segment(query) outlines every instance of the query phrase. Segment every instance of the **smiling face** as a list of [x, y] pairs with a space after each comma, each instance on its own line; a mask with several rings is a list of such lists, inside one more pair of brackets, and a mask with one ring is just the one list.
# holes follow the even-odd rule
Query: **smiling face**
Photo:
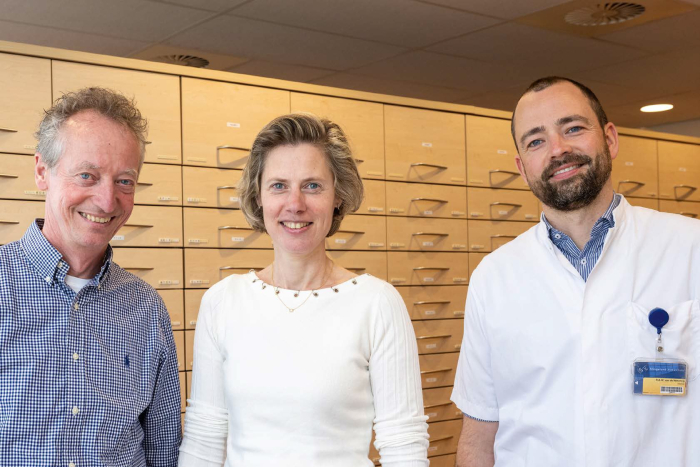
[[297, 145], [287, 145], [276, 147], [266, 156], [264, 169], [261, 177], [259, 202], [262, 207], [265, 227], [273, 241], [276, 254], [287, 253], [294, 255], [306, 255], [325, 250], [325, 239], [331, 227], [334, 209], [340, 203], [335, 195], [334, 180], [325, 155], [317, 146], [304, 143]]
[[521, 174], [535, 195], [545, 205], [561, 211], [572, 211], [586, 207], [594, 201], [609, 181], [613, 159], [617, 154], [617, 134], [614, 125], [610, 122], [602, 129], [585, 95], [571, 83], [561, 82], [537, 92], [529, 92], [522, 97], [514, 113], [515, 133], [519, 153], [516, 157], [516, 163]]
[[140, 150], [136, 137], [125, 127], [93, 111], [82, 111], [68, 119], [61, 130], [64, 151], [52, 170], [46, 166], [39, 155], [36, 156], [35, 178], [38, 188], [46, 191], [45, 221], [43, 231], [49, 242], [61, 252], [63, 256], [72, 257], [103, 254], [110, 240], [129, 217], [133, 208], [135, 186], [138, 177]]

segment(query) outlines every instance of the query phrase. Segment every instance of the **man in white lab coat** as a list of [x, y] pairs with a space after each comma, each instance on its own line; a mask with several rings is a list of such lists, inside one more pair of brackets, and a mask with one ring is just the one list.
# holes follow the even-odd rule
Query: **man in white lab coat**
[[[472, 275], [466, 307], [464, 340], [452, 399], [465, 414], [457, 457], [457, 466], [556, 467], [601, 466], [700, 466], [700, 220], [634, 207], [613, 190], [610, 174], [618, 149], [618, 135], [592, 91], [577, 82], [552, 76], [534, 82], [519, 100], [513, 117], [512, 132], [518, 151], [515, 161], [519, 172], [543, 204], [542, 222], [486, 257]], [[654, 308], [662, 308], [669, 317], [667, 325], [651, 324], [648, 316]], [[655, 318], [666, 316], [657, 310]]]

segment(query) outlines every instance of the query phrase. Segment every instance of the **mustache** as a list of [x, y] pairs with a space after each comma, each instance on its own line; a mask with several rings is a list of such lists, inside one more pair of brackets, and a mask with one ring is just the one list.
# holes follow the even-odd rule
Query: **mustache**
[[560, 159], [556, 160], [549, 164], [546, 168], [542, 173], [542, 179], [546, 181], [561, 167], [568, 164], [573, 164], [582, 165], [591, 163], [592, 161], [591, 157], [583, 154], [576, 153], [567, 155]]

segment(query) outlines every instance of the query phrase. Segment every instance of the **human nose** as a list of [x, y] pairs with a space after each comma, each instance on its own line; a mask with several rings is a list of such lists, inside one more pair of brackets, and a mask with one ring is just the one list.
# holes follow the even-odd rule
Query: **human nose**
[[565, 137], [559, 134], [555, 134], [550, 136], [550, 144], [552, 157], [560, 157], [564, 155], [568, 154], [572, 152], [572, 148], [570, 144]]
[[110, 213], [114, 212], [118, 204], [116, 187], [111, 182], [97, 185], [93, 198], [94, 204], [104, 213]]
[[287, 209], [288, 211], [296, 213], [305, 211], [306, 207], [304, 194], [299, 189], [291, 190], [287, 200]]

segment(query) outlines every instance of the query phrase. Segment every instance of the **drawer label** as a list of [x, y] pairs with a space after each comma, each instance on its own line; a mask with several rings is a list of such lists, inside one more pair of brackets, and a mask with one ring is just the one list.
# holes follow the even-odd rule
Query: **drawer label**
[[369, 206], [368, 211], [373, 212], [383, 212], [384, 210], [384, 208], [378, 207], [370, 207]]
[[180, 283], [180, 281], [179, 280], [175, 280], [163, 279], [164, 280], [160, 280], [157, 282], [161, 285], [179, 285]]
[[125, 239], [124, 235], [116, 235], [112, 237], [112, 241], [123, 241]]
[[509, 214], [509, 211], [505, 210], [499, 210], [498, 213], [500, 216], [505, 216]]
[[435, 244], [431, 241], [424, 241], [423, 243], [422, 241], [422, 246], [427, 247], [433, 247], [434, 245]]
[[465, 311], [463, 310], [456, 310], [458, 311], [454, 311], [453, 314], [455, 316], [463, 316], [465, 315]]
[[40, 190], [24, 190], [24, 194], [29, 195], [44, 196], [46, 195], [46, 191]]
[[423, 215], [433, 215], [433, 211], [431, 210], [425, 210], [427, 211], [423, 211]]
[[179, 158], [178, 156], [168, 155], [160, 155], [156, 156], [157, 159], [166, 160], [179, 160]]
[[634, 162], [630, 161], [626, 161], [628, 162], [625, 162], [625, 166], [634, 166]]
[[367, 244], [369, 245], [367, 246], [372, 247], [383, 247], [384, 245], [384, 243], [371, 242]]
[[429, 383], [433, 383], [437, 382], [438, 379], [435, 377], [428, 377], [430, 378], [426, 378], [426, 382]]
[[393, 248], [400, 248], [405, 246], [405, 244], [401, 243], [390, 243], [390, 247]]
[[459, 277], [455, 277], [454, 279], [453, 277], [453, 282], [467, 282], [467, 278]]
[[229, 199], [230, 202], [240, 202], [240, 198], [239, 197], [231, 196]]
[[431, 316], [436, 314], [436, 311], [434, 310], [427, 310], [423, 313], [427, 316]]
[[373, 171], [366, 171], [367, 175], [378, 176], [383, 176], [383, 172]]
[[427, 413], [424, 415], [428, 416], [429, 419], [432, 418], [436, 417], [437, 415], [436, 411], [431, 413]]
[[422, 147], [431, 148], [432, 148], [433, 144], [430, 142], [422, 142]]
[[210, 282], [209, 280], [203, 279], [192, 279], [191, 281], [190, 279], [190, 284], [195, 285], [205, 284], [209, 284]]
[[451, 211], [451, 215], [456, 216], [461, 216], [465, 215], [465, 212], [459, 211]]
[[241, 127], [240, 123], [232, 122], [227, 122], [226, 125], [227, 127], [232, 128], [239, 128]]
[[525, 217], [527, 219], [532, 219], [536, 218], [536, 216], [532, 214], [525, 214], [524, 218]]
[[433, 349], [437, 348], [437, 344], [428, 344], [424, 346], [426, 347], [424, 348], [429, 349]]
[[471, 244], [471, 249], [476, 250], [480, 250], [484, 249], [484, 246], [482, 245], [473, 244], [472, 246]]
[[342, 239], [338, 238], [340, 239], [335, 239], [335, 243], [340, 244], [345, 244], [347, 243], [346, 239]]
[[462, 249], [466, 248], [466, 245], [464, 244], [453, 244], [452, 247], [454, 249]]
[[206, 202], [207, 200], [206, 198], [188, 197], [187, 200], [187, 202], [196, 203]]
[[496, 152], [501, 155], [507, 155], [508, 153], [508, 151], [506, 150], [500, 149], [499, 148]]
[[458, 182], [463, 182], [466, 180], [463, 178], [455, 177], [451, 177], [451, 181]]
[[393, 207], [388, 210], [392, 213], [399, 213], [404, 212], [404, 209], [400, 208], [393, 208]]
[[25, 149], [29, 149], [34, 150], [36, 149], [36, 146], [34, 145], [23, 145], [24, 150]]
[[158, 241], [160, 243], [169, 243], [167, 244], [174, 243], [179, 243], [181, 239], [177, 238], [173, 238], [163, 237], [164, 238], [159, 238]]
[[436, 446], [429, 446], [428, 448], [428, 452], [438, 451], [438, 447]]
[[389, 173], [388, 176], [394, 178], [404, 178], [402, 174], [394, 173]]
[[189, 157], [186, 159], [191, 162], [204, 162], [208, 161], [204, 158], [190, 157]]
[[208, 239], [199, 239], [193, 238], [188, 240], [188, 243], [193, 244], [201, 244], [208, 243]]
[[434, 282], [434, 278], [432, 277], [424, 277], [423, 280], [423, 282]]
[[391, 277], [390, 282], [395, 283], [404, 282], [407, 280], [404, 278], [392, 278]]
[[245, 241], [245, 237], [231, 237], [231, 241], [236, 242], [241, 242]]
[[687, 172], [687, 168], [681, 167], [679, 167], [679, 171], [682, 172]]
[[174, 196], [161, 195], [156, 198], [160, 201], [178, 201], [180, 197]]

